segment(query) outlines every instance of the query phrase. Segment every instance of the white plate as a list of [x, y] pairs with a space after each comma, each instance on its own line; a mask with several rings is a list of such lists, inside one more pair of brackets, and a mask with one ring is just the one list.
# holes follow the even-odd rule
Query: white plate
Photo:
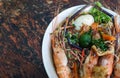
[[[58, 15], [52, 20], [47, 29], [44, 36], [42, 44], [42, 55], [44, 66], [49, 78], [58, 78], [55, 70], [53, 61], [52, 57], [51, 44], [50, 33], [54, 32], [53, 31], [53, 28], [54, 22], [56, 26], [62, 22], [64, 20], [66, 20], [64, 19], [74, 13], [86, 5], [78, 5], [80, 6], [75, 6], [65, 10]], [[103, 7], [103, 9], [104, 9], [109, 12], [113, 14], [114, 15], [116, 15], [116, 13]]]

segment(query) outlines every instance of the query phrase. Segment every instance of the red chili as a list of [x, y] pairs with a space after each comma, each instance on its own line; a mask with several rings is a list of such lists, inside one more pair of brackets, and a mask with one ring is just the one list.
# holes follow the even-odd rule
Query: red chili
[[83, 58], [85, 55], [85, 50], [83, 48], [82, 53]]

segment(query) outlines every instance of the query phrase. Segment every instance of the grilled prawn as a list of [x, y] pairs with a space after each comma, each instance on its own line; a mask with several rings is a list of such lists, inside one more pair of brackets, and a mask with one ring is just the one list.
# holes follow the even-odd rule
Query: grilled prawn
[[92, 78], [92, 74], [93, 68], [96, 64], [97, 66], [98, 61], [98, 57], [91, 49], [91, 51], [88, 57], [86, 58], [85, 63], [83, 66], [83, 77], [81, 78]]
[[[52, 42], [52, 48], [53, 48], [53, 59], [54, 59], [54, 63], [56, 68], [56, 71], [59, 77], [59, 78], [71, 78], [70, 73], [71, 73], [70, 68], [67, 66], [68, 60], [66, 56], [65, 52], [62, 47], [61, 47], [59, 42], [57, 42], [58, 41], [56, 37], [57, 37], [56, 34], [52, 35], [52, 37], [51, 37], [52, 39], [51, 39], [51, 42]], [[56, 42], [55, 42], [56, 41]]]
[[118, 61], [115, 65], [114, 70], [114, 78], [120, 78], [120, 53], [118, 56], [119, 60]]
[[[113, 70], [114, 56], [114, 54], [110, 54], [100, 57], [99, 62], [99, 66], [101, 66], [105, 68], [106, 69], [106, 73], [104, 78], [110, 78], [111, 75]], [[102, 73], [102, 72], [101, 71], [101, 73]]]
[[115, 65], [114, 72], [114, 78], [120, 78], [120, 59], [119, 62]]

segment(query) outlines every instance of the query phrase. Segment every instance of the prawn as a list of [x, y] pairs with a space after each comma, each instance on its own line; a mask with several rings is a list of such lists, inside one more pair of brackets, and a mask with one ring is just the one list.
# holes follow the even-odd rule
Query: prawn
[[114, 69], [114, 78], [120, 78], [120, 53], [118, 56], [119, 59], [117, 63], [115, 64]]
[[98, 57], [97, 54], [94, 53], [92, 49], [90, 53], [88, 56], [85, 61], [84, 65], [83, 66], [83, 77], [81, 78], [92, 78], [92, 71], [94, 66], [97, 65], [98, 61]]
[[[98, 65], [106, 68], [107, 71], [104, 78], [110, 78], [111, 75], [113, 70], [114, 56], [114, 54], [107, 54], [109, 55], [105, 55], [100, 57]], [[101, 71], [101, 73], [102, 73], [102, 72]]]
[[57, 41], [58, 41], [56, 37], [54, 36], [56, 36], [54, 32], [53, 34], [55, 35], [52, 35], [51, 39], [52, 37], [51, 42], [53, 51], [53, 55], [54, 63], [56, 68], [56, 72], [57, 72], [59, 78], [71, 78], [71, 72], [69, 67], [67, 66], [68, 60], [64, 50], [63, 49]]

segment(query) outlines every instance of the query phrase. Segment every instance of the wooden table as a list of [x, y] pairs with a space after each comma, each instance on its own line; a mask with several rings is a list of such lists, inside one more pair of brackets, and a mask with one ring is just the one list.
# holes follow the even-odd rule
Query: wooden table
[[[45, 72], [42, 60], [42, 54], [41, 50], [42, 44], [42, 40], [46, 29], [51, 20], [53, 19], [55, 10], [58, 8], [58, 4], [60, 7], [60, 12], [63, 10], [75, 5], [85, 4], [87, 3], [97, 1], [95, 0], [1, 0], [0, 3], [0, 78], [48, 78], [46, 72]], [[120, 0], [100, 0], [101, 3], [106, 7], [118, 13], [120, 13], [119, 7], [120, 3]]]

